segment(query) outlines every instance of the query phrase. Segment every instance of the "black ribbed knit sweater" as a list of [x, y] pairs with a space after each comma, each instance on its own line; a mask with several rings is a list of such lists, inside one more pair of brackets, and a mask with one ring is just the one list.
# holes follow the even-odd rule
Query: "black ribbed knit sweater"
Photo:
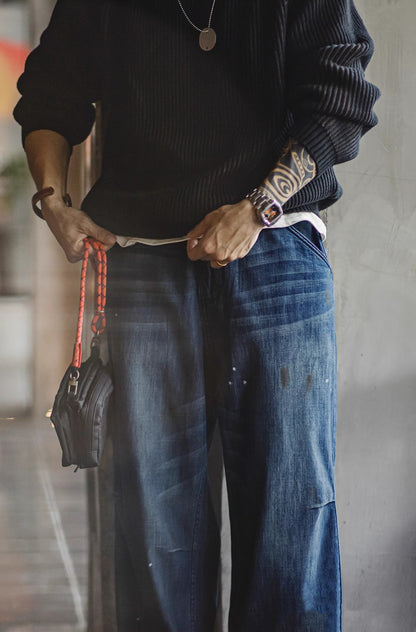
[[[218, 38], [216, 47], [208, 53], [199, 49], [197, 32], [187, 23], [176, 0], [58, 0], [50, 24], [37, 47], [30, 55], [18, 84], [22, 97], [15, 109], [15, 118], [22, 126], [24, 135], [36, 129], [51, 129], [65, 136], [71, 145], [81, 142], [89, 134], [95, 115], [94, 103], [101, 100], [105, 119], [102, 175], [82, 204], [96, 222], [119, 234], [158, 237], [180, 236], [194, 226], [206, 213], [226, 203], [236, 203], [264, 179], [278, 159], [289, 135], [303, 144], [318, 164], [318, 176], [286, 204], [285, 211], [323, 209], [340, 197], [340, 189], [331, 166], [356, 156], [361, 135], [376, 123], [373, 107], [379, 91], [364, 79], [364, 71], [373, 51], [371, 40], [351, 0], [217, 0], [212, 23]], [[186, 11], [197, 26], [206, 27], [212, 0], [182, 0]]]

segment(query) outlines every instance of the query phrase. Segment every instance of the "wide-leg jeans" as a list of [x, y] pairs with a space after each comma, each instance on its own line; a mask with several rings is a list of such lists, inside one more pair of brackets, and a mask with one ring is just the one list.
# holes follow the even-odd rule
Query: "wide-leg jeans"
[[339, 551], [334, 491], [336, 403], [336, 358], [332, 272], [323, 246], [313, 227], [304, 223], [285, 229], [263, 230], [249, 255], [220, 269], [212, 269], [207, 262], [190, 262], [184, 245], [115, 247], [109, 251], [108, 318], [109, 348], [115, 383], [115, 417], [113, 426], [116, 526], [116, 589], [119, 632], [213, 632], [218, 588], [219, 535], [210, 497], [207, 472], [207, 455], [214, 425], [218, 422], [222, 439], [231, 524], [232, 554], [232, 580], [229, 628], [231, 632], [339, 632], [341, 628], [341, 597]]

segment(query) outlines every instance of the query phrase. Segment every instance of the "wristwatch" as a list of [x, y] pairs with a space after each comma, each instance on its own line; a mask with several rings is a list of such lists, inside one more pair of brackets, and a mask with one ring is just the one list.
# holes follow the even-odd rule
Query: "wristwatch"
[[246, 196], [254, 206], [258, 220], [266, 227], [270, 227], [274, 226], [283, 214], [283, 209], [280, 203], [268, 195], [265, 189], [258, 187]]

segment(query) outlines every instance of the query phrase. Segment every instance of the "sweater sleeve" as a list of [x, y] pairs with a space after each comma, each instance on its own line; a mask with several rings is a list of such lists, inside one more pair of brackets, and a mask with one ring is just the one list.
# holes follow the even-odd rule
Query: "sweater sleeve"
[[100, 0], [58, 0], [47, 28], [41, 36], [40, 43], [27, 58], [24, 72], [18, 80], [18, 89], [22, 96], [14, 110], [14, 117], [22, 127], [23, 140], [29, 132], [40, 129], [48, 129], [59, 133], [66, 138], [71, 146], [80, 143], [88, 136], [95, 119], [95, 110], [93, 103], [100, 99], [102, 87], [103, 51], [103, 13]]
[[352, 0], [294, 0], [289, 22], [287, 60], [288, 107], [293, 117], [291, 135], [305, 147], [316, 162], [318, 175], [335, 164], [350, 160], [358, 154], [360, 137], [378, 122], [373, 107], [379, 95], [379, 90], [365, 79], [364, 72], [373, 53], [373, 43], [354, 5]]

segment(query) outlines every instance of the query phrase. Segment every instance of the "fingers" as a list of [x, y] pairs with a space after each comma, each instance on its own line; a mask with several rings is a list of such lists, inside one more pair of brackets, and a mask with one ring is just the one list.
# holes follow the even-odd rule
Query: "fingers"
[[247, 255], [256, 241], [262, 229], [254, 214], [252, 205], [246, 199], [234, 205], [225, 205], [207, 214], [203, 220], [193, 229], [188, 234], [187, 255], [193, 261], [200, 260], [210, 262], [211, 267], [218, 269], [231, 262]]
[[209, 225], [208, 219], [210, 214], [209, 214], [204, 218], [192, 229], [188, 232], [187, 236], [189, 241], [193, 240], [197, 240], [198, 241], [203, 236], [206, 229]]
[[112, 233], [104, 228], [99, 226], [91, 221], [91, 228], [87, 235], [96, 239], [104, 244], [106, 250], [110, 249], [116, 242], [116, 236]]
[[65, 207], [62, 209], [56, 207], [53, 212], [49, 212], [45, 218], [51, 231], [63, 249], [68, 261], [72, 263], [78, 261], [83, 258], [85, 237], [89, 236], [103, 243], [106, 250], [110, 249], [116, 242], [116, 236], [106, 229], [98, 225], [90, 219], [88, 215], [82, 211], [77, 209]]
[[193, 261], [200, 260], [210, 262], [220, 261], [225, 263], [229, 263], [233, 260], [238, 257], [237, 253], [229, 253], [227, 248], [218, 246], [214, 243], [206, 242], [208, 243], [199, 242], [197, 246], [189, 251], [188, 249], [188, 257]]
[[230, 261], [224, 260], [226, 261], [216, 260], [210, 262], [210, 267], [214, 269], [222, 269], [226, 267]]
[[219, 229], [218, 231], [208, 231], [197, 244], [188, 244], [188, 257], [193, 261], [199, 260], [209, 262], [212, 268], [220, 269], [237, 259], [240, 259], [246, 256], [257, 240], [260, 231], [252, 232], [253, 231], [238, 230], [234, 233], [230, 235], [228, 231], [223, 232]]
[[187, 249], [188, 251], [189, 252], [198, 245], [198, 239], [188, 239], [187, 245]]
[[205, 229], [207, 228], [207, 223], [205, 217], [200, 223], [195, 226], [192, 230], [188, 232], [187, 237], [188, 238], [187, 245], [187, 251], [188, 257], [192, 260], [196, 260], [200, 258], [197, 251], [193, 250], [198, 247], [200, 241], [204, 236]]
[[69, 238], [63, 238], [58, 240], [64, 251], [67, 259], [70, 263], [74, 263], [82, 259], [84, 254], [84, 237], [80, 238], [80, 237], [76, 238], [72, 241], [69, 235]]
[[[84, 241], [85, 237], [90, 237], [102, 243], [106, 252], [114, 246], [116, 242], [116, 237], [114, 234], [91, 221], [87, 225], [83, 225], [81, 233], [78, 233], [76, 242], [72, 245], [69, 246], [69, 253], [67, 253], [67, 258], [72, 262], [82, 259], [84, 254]], [[94, 254], [94, 250], [90, 246], [90, 255]]]
[[187, 253], [189, 258], [194, 261], [199, 260], [206, 261], [225, 260], [228, 256], [227, 248], [221, 247], [218, 232], [218, 228], [216, 224], [212, 225], [209, 221], [204, 220], [194, 229], [188, 234]]

